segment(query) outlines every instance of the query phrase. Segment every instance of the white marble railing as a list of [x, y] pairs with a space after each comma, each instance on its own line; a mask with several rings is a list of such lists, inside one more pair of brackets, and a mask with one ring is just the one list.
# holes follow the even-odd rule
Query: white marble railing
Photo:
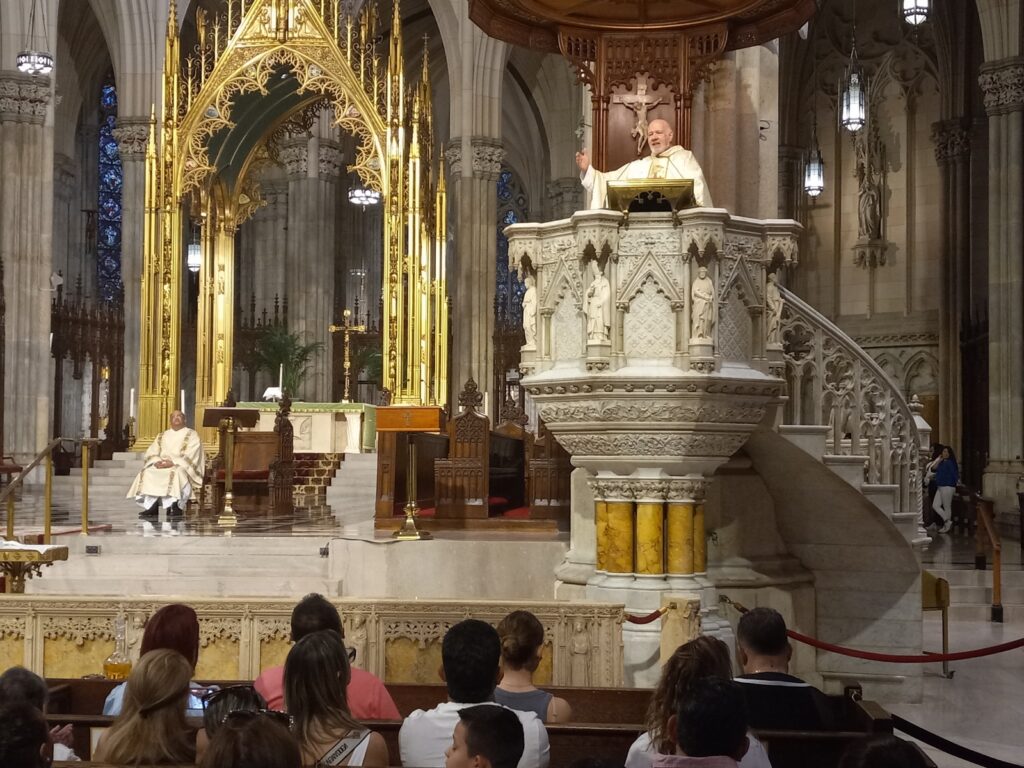
[[920, 515], [921, 506], [922, 450], [927, 448], [927, 436], [918, 428], [925, 423], [916, 415], [904, 396], [872, 358], [836, 325], [790, 291], [782, 288], [784, 300], [782, 331], [788, 398], [782, 423], [789, 425], [827, 426], [826, 455], [865, 457], [864, 483], [899, 486], [894, 513]]

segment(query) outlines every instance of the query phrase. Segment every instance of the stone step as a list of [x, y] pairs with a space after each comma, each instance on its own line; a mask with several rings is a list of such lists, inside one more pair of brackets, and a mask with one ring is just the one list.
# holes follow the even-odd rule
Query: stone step
[[[951, 605], [949, 612], [949, 618], [951, 622], [987, 622], [991, 621], [991, 605]], [[1015, 624], [1024, 623], [1024, 605], [1003, 605], [1003, 624]]]
[[[899, 491], [899, 485], [861, 483], [860, 488], [862, 494], [885, 514], [892, 519], [897, 507], [897, 495]], [[917, 519], [914, 515], [912, 519]]]
[[[89, 474], [90, 478], [101, 477], [124, 477], [133, 478], [144, 466], [143, 461], [137, 464], [118, 466], [110, 466], [108, 462], [97, 463], [91, 470]], [[76, 478], [81, 478], [82, 474], [82, 467], [73, 467], [70, 472], [70, 476], [67, 476], [63, 479]]]
[[[952, 589], [959, 587], [990, 587], [992, 582], [992, 571], [967, 568], [959, 569], [941, 569], [925, 568], [931, 573], [948, 581]], [[1004, 591], [1010, 588], [1024, 588], [1024, 570], [1004, 568], [1001, 573], [1001, 580]]]
[[[950, 586], [950, 593], [951, 605], [963, 605], [967, 604], [982, 605], [992, 604], [992, 586]], [[1002, 589], [1001, 600], [1004, 605], [1017, 605], [1024, 606], [1024, 586], [1016, 586], [1010, 587], [1004, 586]]]
[[827, 454], [822, 457], [823, 463], [842, 479], [855, 488], [859, 490], [864, 486], [864, 466], [868, 460], [867, 456], [833, 455]]

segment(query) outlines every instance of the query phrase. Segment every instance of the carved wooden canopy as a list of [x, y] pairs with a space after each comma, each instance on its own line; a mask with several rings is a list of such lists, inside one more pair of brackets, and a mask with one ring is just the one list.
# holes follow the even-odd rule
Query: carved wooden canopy
[[[516, 45], [564, 55], [591, 92], [593, 115], [593, 158], [598, 167], [613, 167], [643, 154], [645, 139], [634, 140], [646, 131], [647, 121], [662, 117], [672, 125], [677, 142], [690, 146], [690, 116], [693, 93], [699, 83], [708, 76], [710, 64], [726, 51], [760, 44], [794, 31], [812, 17], [816, 9], [816, 0], [469, 0], [471, 19], [490, 36]], [[642, 101], [646, 106], [640, 114], [636, 106]]]
[[769, 41], [798, 28], [812, 16], [815, 10], [815, 0], [470, 0], [470, 18], [490, 36], [518, 45], [551, 52], [560, 52], [559, 34], [571, 31], [651, 33], [690, 30], [707, 25], [725, 22], [728, 29], [728, 49], [742, 48]]

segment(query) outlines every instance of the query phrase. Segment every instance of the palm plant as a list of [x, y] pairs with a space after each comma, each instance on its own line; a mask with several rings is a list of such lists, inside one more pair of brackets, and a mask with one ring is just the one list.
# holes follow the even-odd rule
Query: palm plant
[[257, 342], [255, 352], [258, 368], [266, 370], [274, 377], [283, 368], [282, 387], [294, 395], [299, 390], [309, 372], [314, 357], [320, 353], [324, 346], [322, 342], [313, 342], [304, 344], [298, 334], [289, 332], [283, 325], [271, 325], [266, 329]]

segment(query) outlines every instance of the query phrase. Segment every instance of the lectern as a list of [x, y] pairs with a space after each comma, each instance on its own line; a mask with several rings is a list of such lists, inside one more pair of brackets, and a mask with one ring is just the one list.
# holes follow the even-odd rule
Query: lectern
[[[392, 406], [377, 408], [378, 452], [380, 456], [378, 474], [378, 509], [383, 499], [389, 514], [398, 477], [396, 462], [398, 458], [399, 448], [397, 437], [400, 433], [440, 433], [444, 428], [444, 411], [436, 406]], [[401, 527], [393, 534], [396, 538], [409, 540], [431, 538], [431, 533], [416, 529], [415, 518], [418, 512], [417, 493], [417, 476], [416, 444], [410, 438], [405, 441], [406, 453], [406, 502], [404, 510], [406, 517]]]
[[225, 467], [224, 508], [218, 518], [218, 525], [227, 529], [229, 533], [238, 523], [233, 506], [233, 480], [234, 442], [238, 427], [254, 428], [259, 419], [259, 411], [255, 409], [231, 407], [215, 407], [206, 409], [204, 413], [203, 427], [217, 427], [220, 435], [220, 445]]

